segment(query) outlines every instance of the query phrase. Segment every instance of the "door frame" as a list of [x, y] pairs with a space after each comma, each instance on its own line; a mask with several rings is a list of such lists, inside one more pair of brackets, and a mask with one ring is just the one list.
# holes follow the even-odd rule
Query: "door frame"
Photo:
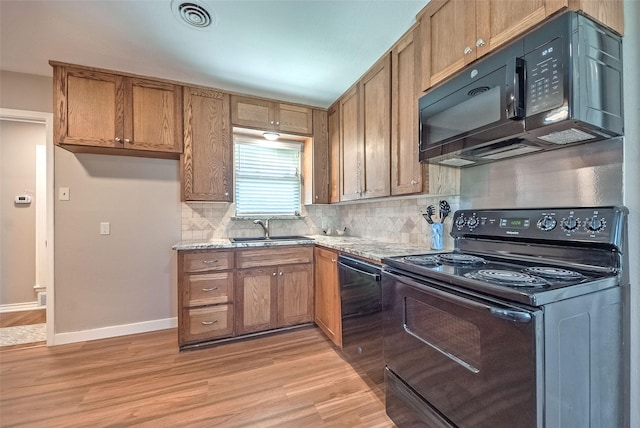
[[46, 312], [46, 324], [47, 346], [53, 346], [55, 337], [54, 304], [55, 300], [54, 283], [54, 165], [53, 122], [53, 113], [34, 111], [0, 108], [0, 119], [4, 120], [21, 122], [36, 123], [45, 125], [46, 147], [46, 238], [47, 245], [45, 258], [47, 265], [45, 277], [47, 297]]

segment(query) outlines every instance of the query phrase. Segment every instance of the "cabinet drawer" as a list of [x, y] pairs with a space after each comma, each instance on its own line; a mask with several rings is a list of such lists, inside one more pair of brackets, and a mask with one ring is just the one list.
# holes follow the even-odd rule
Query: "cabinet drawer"
[[238, 268], [246, 268], [272, 266], [280, 265], [306, 263], [311, 263], [313, 259], [313, 246], [293, 246], [289, 247], [237, 250], [237, 264]]
[[185, 287], [184, 291], [188, 293], [183, 300], [186, 306], [192, 307], [231, 302], [233, 294], [233, 272], [215, 272], [217, 273], [190, 275], [185, 275]]
[[233, 305], [218, 305], [214, 306], [187, 310], [186, 319], [187, 317], [187, 340], [204, 340], [210, 338], [215, 338], [232, 335], [233, 331]]
[[233, 251], [205, 251], [201, 252], [186, 253], [183, 260], [184, 272], [201, 272], [221, 270], [233, 269], [234, 265], [234, 256]]

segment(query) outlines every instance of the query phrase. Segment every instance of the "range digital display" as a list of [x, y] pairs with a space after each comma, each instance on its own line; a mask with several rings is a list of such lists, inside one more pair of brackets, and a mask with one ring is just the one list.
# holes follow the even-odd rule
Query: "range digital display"
[[501, 228], [520, 229], [526, 229], [530, 227], [530, 219], [526, 218], [501, 218], [499, 224]]

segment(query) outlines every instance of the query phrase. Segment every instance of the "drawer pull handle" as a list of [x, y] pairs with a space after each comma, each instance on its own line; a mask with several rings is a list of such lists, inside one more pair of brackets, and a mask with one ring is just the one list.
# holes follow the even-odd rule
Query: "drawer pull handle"
[[218, 289], [218, 287], [214, 287], [210, 288], [202, 288], [202, 291], [205, 292], [209, 292], [214, 291]]
[[219, 261], [217, 260], [203, 260], [202, 263], [205, 264], [209, 264], [216, 263]]
[[212, 321], [201, 321], [202, 325], [207, 325], [205, 326], [211, 325], [218, 322], [216, 321], [218, 320], [214, 320]]

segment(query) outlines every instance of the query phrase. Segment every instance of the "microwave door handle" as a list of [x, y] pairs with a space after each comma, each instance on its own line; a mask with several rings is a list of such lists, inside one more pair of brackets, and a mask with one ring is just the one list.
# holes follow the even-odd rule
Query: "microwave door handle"
[[507, 63], [507, 90], [506, 94], [507, 118], [514, 120], [521, 120], [525, 118], [524, 92], [525, 88], [525, 75], [526, 69], [524, 59], [517, 57], [512, 62]]

